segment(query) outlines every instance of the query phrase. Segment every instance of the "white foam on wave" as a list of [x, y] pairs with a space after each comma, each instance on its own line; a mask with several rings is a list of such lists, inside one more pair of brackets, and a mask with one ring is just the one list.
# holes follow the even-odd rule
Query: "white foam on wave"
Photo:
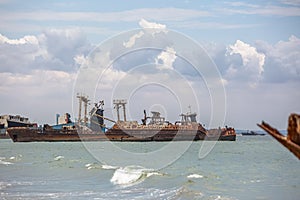
[[0, 157], [0, 164], [3, 165], [11, 165], [14, 163], [7, 161], [6, 157]]
[[12, 165], [13, 163], [6, 161], [4, 161], [0, 160], [0, 164], [3, 165]]
[[101, 169], [101, 165], [100, 165], [93, 163], [89, 163], [84, 166], [89, 170], [92, 169]]
[[54, 161], [59, 161], [65, 158], [64, 157], [64, 156], [56, 156], [54, 159]]
[[108, 165], [103, 164], [102, 167], [102, 169], [116, 169], [120, 167]]
[[203, 178], [203, 175], [197, 174], [191, 174], [186, 177], [188, 178], [195, 178], [195, 179], [199, 178]]
[[116, 185], [129, 186], [139, 183], [143, 181], [147, 178], [153, 175], [163, 175], [151, 169], [147, 169], [140, 166], [125, 166], [127, 167], [123, 167], [116, 169], [116, 170], [113, 175], [113, 176], [110, 181], [114, 184]]
[[214, 200], [236, 200], [236, 198], [223, 196], [217, 195], [215, 196], [210, 196], [209, 199]]
[[120, 168], [116, 166], [106, 165], [107, 164], [100, 165], [96, 163], [89, 163], [84, 166], [88, 169], [105, 169], [109, 170], [111, 169], [115, 169]]
[[90, 164], [86, 164], [85, 167], [88, 169], [93, 169], [93, 167], [94, 167], [92, 163], [88, 163]]
[[262, 181], [258, 179], [259, 180], [250, 180], [251, 183], [258, 183]]
[[16, 155], [18, 156], [13, 156], [9, 157], [5, 158], [7, 157], [0, 157], [0, 164], [3, 165], [10, 165], [15, 164], [11, 162], [14, 161], [19, 161], [21, 159], [22, 155]]

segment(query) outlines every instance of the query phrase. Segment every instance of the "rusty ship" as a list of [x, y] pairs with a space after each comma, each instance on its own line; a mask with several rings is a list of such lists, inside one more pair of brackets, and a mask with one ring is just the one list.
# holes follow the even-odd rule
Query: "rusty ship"
[[8, 139], [10, 138], [7, 132], [7, 129], [11, 127], [35, 127], [38, 125], [34, 123], [31, 123], [29, 120], [29, 118], [18, 115], [15, 115], [7, 114], [5, 115], [1, 115], [0, 118], [0, 139]]
[[[14, 142], [30, 142], [45, 141], [49, 142], [64, 141], [125, 141], [136, 142], [165, 141], [181, 141], [214, 140], [220, 140], [235, 141], [236, 137], [234, 128], [229, 127], [206, 130], [196, 119], [197, 114], [190, 112], [181, 115], [181, 120], [174, 123], [167, 122], [157, 111], [152, 111], [152, 116], [148, 116], [144, 109], [144, 117], [141, 124], [136, 121], [127, 121], [125, 105], [126, 105], [126, 100], [113, 100], [117, 113], [117, 121], [104, 117], [103, 101], [97, 102], [90, 112], [89, 124], [87, 115], [86, 117], [88, 99], [82, 96], [78, 96], [79, 100], [79, 114], [77, 123], [71, 122], [69, 114], [65, 114], [62, 120], [54, 126], [45, 125], [42, 127], [22, 127], [10, 128], [7, 130], [9, 135]], [[85, 115], [81, 120], [81, 107], [82, 101], [84, 103]], [[104, 123], [105, 120], [111, 121], [114, 125], [110, 128], [107, 128]], [[123, 107], [123, 119], [121, 119], [119, 109]]]

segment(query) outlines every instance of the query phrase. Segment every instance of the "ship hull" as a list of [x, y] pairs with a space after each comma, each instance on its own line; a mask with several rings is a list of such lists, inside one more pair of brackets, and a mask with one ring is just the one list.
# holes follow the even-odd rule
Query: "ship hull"
[[[138, 141], [136, 142], [145, 141], [191, 141], [204, 140], [205, 136], [206, 136], [204, 132], [199, 131], [195, 130], [180, 130], [158, 129], [148, 129], [144, 130], [136, 129], [110, 129], [104, 134], [110, 139], [108, 140], [114, 141], [118, 140], [123, 141], [133, 141], [131, 142]], [[120, 138], [118, 138], [114, 136], [123, 136]]]
[[56, 130], [44, 130], [38, 129], [24, 128], [19, 127], [17, 128], [9, 128], [7, 131], [9, 136], [13, 141], [14, 142], [66, 142], [87, 141], [103, 141], [107, 140], [107, 139], [104, 134], [89, 133], [85, 134], [80, 134], [75, 130], [66, 131]]
[[145, 142], [149, 142], [154, 141], [158, 142], [171, 141], [187, 141], [210, 140], [214, 140], [235, 141], [235, 135], [231, 136], [209, 137], [203, 132], [198, 130], [144, 130], [126, 130], [116, 129], [118, 130], [111, 129], [105, 133], [101, 132], [84, 131], [70, 130], [45, 130], [29, 128], [21, 127], [11, 128], [7, 130], [10, 137], [14, 142], [65, 142], [88, 141], [104, 141]]
[[8, 134], [0, 134], [0, 139], [10, 139], [10, 138]]
[[218, 137], [210, 137], [208, 135], [205, 139], [205, 140], [216, 141], [216, 140], [219, 141], [235, 141], [236, 139], [236, 135], [222, 135]]

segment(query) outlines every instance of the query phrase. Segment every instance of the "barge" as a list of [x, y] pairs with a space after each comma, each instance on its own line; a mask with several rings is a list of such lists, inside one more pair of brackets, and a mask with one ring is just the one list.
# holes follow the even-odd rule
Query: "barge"
[[[229, 127], [206, 130], [196, 119], [196, 113], [189, 112], [185, 114], [181, 114], [181, 120], [174, 123], [174, 124], [167, 121], [161, 116], [159, 112], [152, 111], [152, 116], [148, 116], [144, 109], [144, 117], [141, 124], [136, 121], [126, 121], [126, 110], [125, 108], [126, 100], [114, 100], [114, 102], [118, 117], [117, 121], [104, 117], [103, 101], [99, 101], [90, 112], [89, 124], [85, 115], [82, 121], [81, 118], [81, 106], [82, 100], [85, 104], [85, 108], [86, 110], [88, 99], [79, 95], [80, 106], [79, 119], [77, 123], [71, 122], [69, 114], [66, 114], [65, 123], [59, 124], [53, 126], [45, 125], [42, 127], [24, 127], [8, 128], [7, 130], [9, 135], [14, 142], [34, 142], [43, 141], [52, 142], [65, 141], [69, 142], [80, 141], [126, 141], [130, 142], [171, 141], [187, 141], [210, 140], [236, 141], [236, 134], [234, 128]], [[107, 128], [104, 123], [104, 120], [107, 120], [115, 124], [110, 128]], [[123, 121], [120, 118], [119, 108], [123, 107]]]

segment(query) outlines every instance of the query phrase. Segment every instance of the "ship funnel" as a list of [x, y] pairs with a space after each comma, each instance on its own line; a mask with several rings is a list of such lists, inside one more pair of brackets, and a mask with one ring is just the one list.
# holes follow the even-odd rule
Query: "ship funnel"
[[58, 114], [56, 114], [56, 125], [58, 125], [60, 115]]

